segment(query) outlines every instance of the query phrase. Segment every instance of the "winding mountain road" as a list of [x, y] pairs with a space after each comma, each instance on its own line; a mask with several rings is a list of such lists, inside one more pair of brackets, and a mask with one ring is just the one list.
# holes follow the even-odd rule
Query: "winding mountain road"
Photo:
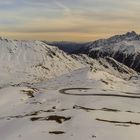
[[95, 94], [87, 94], [89, 93], [83, 94], [79, 93], [75, 93], [67, 92], [73, 90], [78, 91], [85, 90], [89, 90], [92, 88], [64, 88], [66, 89], [61, 89], [60, 88], [59, 93], [67, 95], [80, 96], [102, 96], [107, 97], [105, 96], [110, 97], [116, 97], [127, 98], [131, 98], [140, 99], [140, 96], [131, 96], [127, 95], [115, 94], [101, 94], [103, 93]]

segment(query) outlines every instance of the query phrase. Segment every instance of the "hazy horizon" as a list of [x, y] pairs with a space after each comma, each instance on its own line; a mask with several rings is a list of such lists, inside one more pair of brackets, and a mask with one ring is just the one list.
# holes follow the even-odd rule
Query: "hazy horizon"
[[13, 39], [20, 39], [22, 40], [27, 39], [32, 40], [39, 39], [37, 40], [60, 41], [72, 41], [83, 42], [90, 41], [102, 38], [106, 38], [116, 34], [122, 34], [133, 30], [139, 33], [140, 31], [140, 27], [139, 23], [140, 19], [139, 15], [140, 9], [139, 10], [140, 1], [136, 0], [117, 0], [119, 1], [111, 0], [70, 0], [72, 1], [64, 0], [39, 0], [41, 1], [33, 0], [7, 0], [5, 1], [0, 1], [0, 36], [7, 37]]

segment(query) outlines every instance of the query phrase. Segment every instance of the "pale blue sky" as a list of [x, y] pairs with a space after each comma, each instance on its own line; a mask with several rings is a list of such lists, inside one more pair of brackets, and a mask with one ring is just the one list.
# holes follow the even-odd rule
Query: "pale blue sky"
[[58, 40], [63, 40], [86, 41], [93, 40], [110, 36], [114, 34], [118, 34], [133, 30], [139, 33], [140, 31], [139, 22], [140, 24], [140, 15], [139, 17], [140, 9], [140, 0], [4, 0], [0, 0], [0, 31], [2, 36], [18, 39], [35, 39]]

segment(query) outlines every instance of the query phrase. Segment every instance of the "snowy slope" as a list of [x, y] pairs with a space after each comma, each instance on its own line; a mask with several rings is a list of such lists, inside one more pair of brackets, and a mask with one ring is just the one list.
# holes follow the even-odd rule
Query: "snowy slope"
[[95, 73], [100, 71], [101, 72], [105, 72], [111, 75], [113, 75], [120, 78], [125, 79], [130, 79], [130, 77], [139, 75], [137, 73], [137, 72], [123, 64], [110, 57], [100, 58], [97, 60], [98, 59], [94, 59], [88, 56], [83, 54], [78, 54], [80, 55], [72, 55], [72, 57], [84, 65], [88, 67], [90, 67], [91, 71]]
[[21, 82], [36, 82], [41, 81], [44, 79], [48, 79], [68, 72], [75, 69], [82, 67], [82, 65], [69, 56], [67, 55], [62, 51], [55, 47], [53, 47], [42, 42], [38, 41], [16, 41], [5, 39], [1, 39], [0, 42], [0, 84], [6, 84], [10, 82], [14, 84], [16, 83], [17, 84]]
[[140, 104], [139, 100], [140, 100], [139, 92], [138, 81], [134, 84], [132, 80], [128, 82], [118, 78], [116, 81], [113, 76], [108, 75], [116, 84], [115, 89], [110, 86], [114, 82], [107, 84], [103, 81], [99, 80], [95, 78], [102, 78], [101, 72], [99, 75], [93, 75], [93, 73], [89, 71], [89, 68], [82, 68], [56, 78], [33, 85], [23, 86], [11, 86], [4, 88], [0, 90], [0, 140], [29, 140], [27, 139], [42, 140], [46, 139], [51, 140], [90, 140], [94, 139], [103, 140], [107, 139], [108, 140], [139, 140], [140, 119], [139, 108]]

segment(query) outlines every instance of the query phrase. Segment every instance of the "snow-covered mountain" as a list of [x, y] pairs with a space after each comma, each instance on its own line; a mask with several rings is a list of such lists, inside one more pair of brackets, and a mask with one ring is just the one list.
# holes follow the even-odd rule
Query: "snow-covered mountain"
[[0, 38], [0, 84], [4, 84], [9, 83], [9, 81], [13, 83], [28, 82], [35, 82], [41, 81], [44, 79], [48, 79], [57, 76], [61, 75], [75, 69], [81, 68], [83, 66], [65, 53], [57, 48], [46, 44], [40, 41], [17, 41]]
[[[134, 31], [121, 35], [116, 35], [107, 39], [101, 39], [96, 41], [84, 43], [83, 44], [73, 43], [72, 44], [68, 42], [57, 42], [57, 46], [58, 44], [59, 48], [66, 52], [70, 54], [86, 54], [91, 57], [94, 58], [98, 59], [99, 58], [103, 58], [107, 56], [111, 57], [118, 61], [139, 72], [140, 72], [140, 35], [136, 34]], [[53, 46], [53, 42], [51, 43]], [[55, 46], [56, 44], [56, 43], [54, 43]], [[67, 49], [68, 48], [70, 49]], [[74, 48], [76, 49], [73, 49]]]
[[107, 56], [109, 56], [133, 69], [139, 72], [140, 72], [140, 35], [138, 35], [134, 32], [129, 32], [123, 35], [118, 35], [105, 40], [99, 40], [88, 45], [88, 51], [87, 51], [89, 56], [93, 58], [98, 58], [102, 57], [103, 58]]

